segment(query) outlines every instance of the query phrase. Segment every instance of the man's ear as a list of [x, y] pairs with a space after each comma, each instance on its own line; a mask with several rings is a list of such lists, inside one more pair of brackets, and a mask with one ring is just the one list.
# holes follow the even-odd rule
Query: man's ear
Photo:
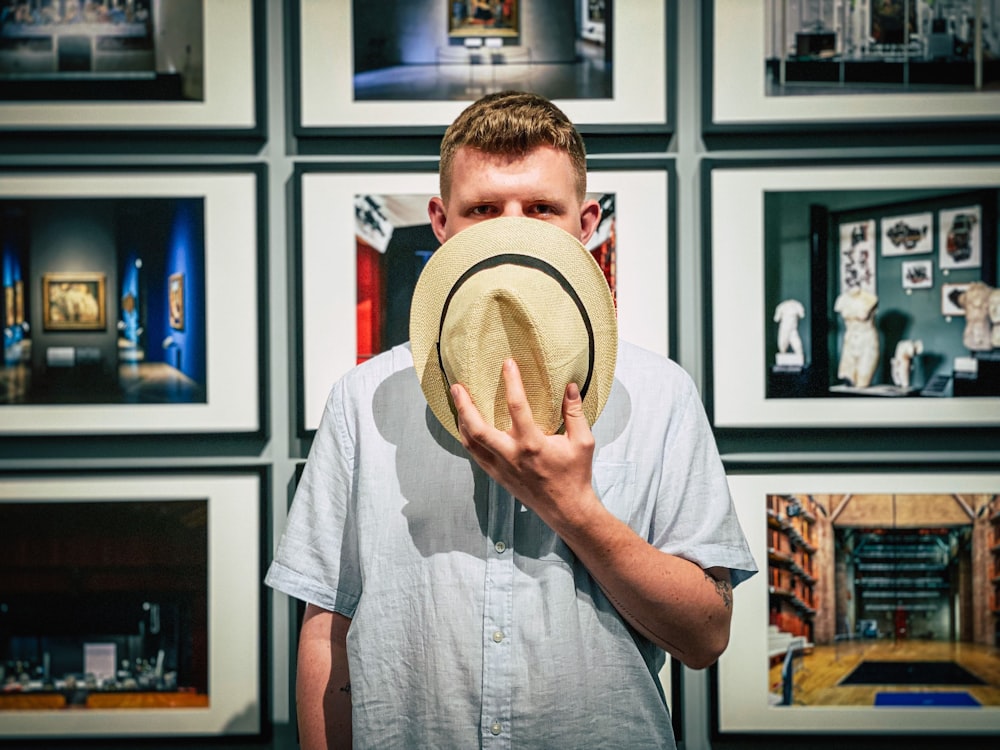
[[434, 197], [430, 199], [428, 206], [428, 213], [432, 229], [439, 242], [444, 243], [446, 236], [446, 209], [443, 200], [439, 197]]
[[589, 200], [584, 202], [581, 208], [581, 233], [580, 240], [585, 246], [596, 230], [601, 216], [601, 209], [599, 203], [595, 200]]

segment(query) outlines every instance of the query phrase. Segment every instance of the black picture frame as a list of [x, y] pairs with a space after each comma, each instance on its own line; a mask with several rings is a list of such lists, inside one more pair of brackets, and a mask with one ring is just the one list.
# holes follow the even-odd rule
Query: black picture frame
[[[851, 20], [824, 18], [825, 37], [819, 33], [799, 33], [793, 63], [809, 71], [802, 74], [816, 76], [818, 82], [802, 86], [802, 94], [787, 87], [775, 93], [773, 80], [782, 81], [783, 59], [769, 59], [769, 45], [779, 44], [780, 32], [768, 30], [780, 24], [780, 8], [773, 0], [709, 0], [702, 4], [702, 67], [703, 71], [702, 120], [705, 137], [723, 143], [747, 138], [786, 145], [793, 140], [811, 146], [857, 144], [859, 138], [885, 143], [880, 139], [890, 131], [896, 139], [911, 137], [918, 142], [929, 135], [966, 143], [971, 136], [995, 143], [1000, 114], [1000, 93], [990, 84], [976, 91], [974, 82], [960, 91], [951, 91], [942, 83], [955, 77], [938, 70], [945, 62], [930, 58], [911, 74], [900, 72], [908, 63], [884, 62], [879, 68], [871, 60], [896, 60], [873, 48], [863, 62], [844, 62], [843, 43], [835, 32], [836, 23], [848, 29]], [[891, 66], [894, 71], [889, 77], [910, 75], [914, 84], [860, 83], [870, 77], [880, 81]], [[993, 60], [985, 60], [988, 81], [998, 74]], [[820, 142], [814, 137], [822, 132], [826, 137]], [[875, 43], [866, 37], [864, 44]]]
[[[948, 429], [973, 435], [972, 442], [985, 448], [996, 442], [988, 439], [983, 444], [984, 430], [1000, 422], [1000, 399], [989, 396], [921, 400], [917, 409], [909, 399], [831, 398], [824, 396], [793, 398], [769, 397], [766, 383], [768, 342], [774, 335], [765, 289], [772, 289], [772, 305], [788, 293], [767, 263], [767, 235], [790, 231], [767, 217], [768, 196], [848, 196], [856, 205], [901, 204], [921, 206], [950, 194], [959, 204], [975, 191], [991, 191], [1000, 184], [1000, 170], [994, 162], [972, 161], [947, 165], [941, 162], [901, 160], [845, 160], [705, 160], [702, 172], [706, 198], [705, 235], [708, 240], [704, 278], [709, 302], [710, 331], [706, 342], [707, 403], [715, 427], [760, 436], [768, 430], [831, 430], [842, 441], [849, 434], [852, 446], [862, 450], [862, 445], [885, 443], [885, 435], [858, 431], [857, 427], [904, 430], [908, 428]], [[803, 223], [793, 239], [799, 249], [792, 258], [798, 275], [797, 294], [818, 301], [820, 313], [830, 305], [830, 256], [826, 231], [812, 231], [810, 207], [804, 204], [797, 211]], [[814, 341], [826, 341], [831, 327], [827, 314], [813, 314], [808, 330]], [[813, 345], [811, 359], [820, 358], [818, 370], [829, 372], [830, 363], [821, 361], [827, 347]], [[733, 314], [749, 307], [758, 317]], [[995, 274], [989, 263], [975, 271]], [[886, 206], [885, 216], [897, 210], [898, 206]]]
[[[131, 66], [131, 62], [100, 61], [115, 52], [118, 37], [101, 34], [121, 33], [122, 23], [82, 24], [84, 35], [58, 32], [61, 26], [41, 23], [10, 30], [29, 35], [56, 56], [62, 36], [86, 42], [82, 73], [78, 62], [52, 63], [55, 72], [36, 74], [16, 72], [0, 77], [0, 133], [6, 133], [8, 144], [23, 143], [28, 137], [49, 141], [73, 137], [93, 140], [108, 148], [127, 148], [129, 142], [161, 143], [165, 139], [258, 141], [266, 136], [266, 0], [229, 0], [225, 3], [202, 0], [202, 22], [185, 24], [179, 10], [161, 4], [154, 8], [168, 16], [162, 21], [153, 15], [146, 23], [151, 44], [174, 45], [157, 58], [155, 71], [130, 73], [114, 69]], [[125, 57], [135, 54], [126, 45], [119, 54]], [[41, 63], [32, 57], [30, 70]], [[193, 87], [194, 93], [181, 93]], [[160, 23], [167, 30], [160, 34]]]
[[[331, 385], [363, 357], [408, 340], [409, 298], [419, 270], [412, 259], [414, 242], [424, 259], [437, 247], [426, 214], [427, 200], [438, 193], [437, 163], [429, 161], [404, 161], [392, 163], [318, 162], [297, 165], [293, 181], [296, 305], [295, 319], [296, 361], [303, 363], [298, 376], [296, 408], [299, 437], [313, 436]], [[676, 351], [675, 249], [676, 175], [673, 159], [623, 159], [601, 158], [588, 161], [588, 191], [593, 198], [614, 194], [604, 212], [615, 219], [614, 241], [631, 250], [620, 250], [615, 268], [620, 336], [666, 356]], [[381, 348], [361, 353], [357, 332], [357, 262], [359, 226], [372, 207], [356, 204], [356, 196], [387, 195], [415, 199], [405, 206], [400, 199], [384, 212], [395, 211], [405, 231], [397, 235], [408, 250], [388, 249], [386, 278], [397, 278], [401, 291], [374, 305], [379, 315], [396, 321], [381, 336]], [[591, 243], [607, 242], [600, 228]], [[373, 218], [373, 233], [378, 235], [379, 221]], [[639, 256], [638, 262], [628, 262], [632, 252]]]
[[[504, 45], [484, 53], [474, 50], [476, 60], [466, 63], [464, 58], [452, 60], [454, 47], [448, 41], [446, 9], [430, 0], [425, 10], [392, 5], [392, 13], [419, 13], [406, 22], [417, 23], [423, 35], [440, 39], [428, 46], [421, 65], [431, 68], [462, 69], [473, 83], [455, 88], [466, 91], [453, 100], [356, 101], [353, 89], [355, 63], [352, 59], [352, 0], [294, 0], [287, 5], [294, 88], [292, 92], [292, 130], [297, 139], [335, 150], [344, 147], [343, 138], [366, 138], [371, 148], [387, 148], [384, 136], [409, 136], [409, 140], [390, 144], [396, 148], [421, 151], [421, 140], [433, 143], [466, 105], [489, 91], [508, 88], [533, 89], [521, 79], [504, 80], [505, 65], [534, 66], [544, 64], [535, 53]], [[611, 98], [590, 99], [549, 96], [569, 117], [588, 140], [591, 152], [621, 150], [621, 139], [652, 137], [663, 141], [673, 133], [676, 120], [676, 3], [615, 3], [612, 16], [618, 19], [605, 21], [598, 36], [588, 31], [595, 24], [587, 22], [582, 0], [574, 0], [582, 34], [598, 39], [615, 57]], [[517, 40], [532, 48], [530, 25], [544, 22], [533, 17], [547, 10], [526, 4], [520, 10], [522, 32]]]
[[[92, 168], [6, 168], [0, 178], [0, 204], [4, 213], [4, 266], [12, 281], [22, 281], [26, 317], [21, 324], [6, 324], [3, 368], [5, 385], [0, 404], [0, 438], [56, 437], [73, 435], [175, 437], [197, 434], [260, 437], [266, 434], [267, 369], [264, 364], [268, 338], [264, 299], [266, 284], [266, 167], [261, 164], [157, 166], [153, 165]], [[48, 331], [42, 321], [42, 276], [50, 272], [74, 272], [76, 268], [107, 275], [104, 330]], [[185, 276], [184, 330], [170, 326], [168, 276], [180, 272]], [[156, 366], [167, 379], [152, 375]]]
[[[1000, 709], [995, 685], [975, 677], [948, 685], [885, 677], [883, 682], [856, 686], [844, 683], [858, 665], [879, 660], [894, 651], [899, 662], [918, 662], [934, 650], [934, 662], [967, 662], [956, 651], [983, 652], [984, 663], [997, 658], [996, 647], [983, 642], [994, 637], [989, 602], [997, 584], [992, 578], [992, 536], [1000, 518], [1000, 477], [992, 464], [926, 463], [919, 466], [887, 462], [871, 467], [811, 461], [802, 463], [747, 462], [735, 459], [725, 461], [734, 504], [760, 571], [736, 590], [730, 645], [712, 671], [713, 735], [720, 745], [746, 747], [877, 747], [891, 737], [921, 749], [939, 746], [946, 739], [980, 748], [996, 741]], [[843, 556], [832, 530], [838, 527], [863, 534], [875, 529], [901, 540], [922, 529], [926, 539], [963, 532], [970, 547], [961, 549], [969, 567], [963, 584], [972, 595], [961, 602], [963, 625], [953, 638], [928, 639], [917, 634], [929, 621], [913, 607], [903, 622], [896, 618], [894, 599], [882, 609], [873, 582], [859, 585], [853, 597], [846, 597]], [[897, 587], [915, 587], [901, 565], [888, 573]], [[964, 699], [979, 694], [978, 707], [963, 707]], [[982, 617], [970, 627], [974, 608]], [[860, 618], [873, 617], [874, 628]], [[985, 552], [973, 557], [972, 548]]]
[[[263, 465], [0, 472], [0, 517], [5, 517], [4, 534], [36, 543], [7, 545], [0, 596], [4, 602], [1, 633], [5, 667], [20, 662], [20, 673], [10, 677], [22, 688], [1, 694], [5, 704], [0, 743], [102, 742], [199, 741], [209, 744], [265, 740], [271, 731], [267, 620], [268, 602], [262, 581], [270, 546], [269, 502], [271, 469]], [[52, 619], [49, 613], [83, 591], [73, 617]], [[87, 661], [85, 644], [95, 644], [112, 655], [103, 674], [101, 661]], [[232, 627], [232, 612], [241, 612], [241, 627]]]

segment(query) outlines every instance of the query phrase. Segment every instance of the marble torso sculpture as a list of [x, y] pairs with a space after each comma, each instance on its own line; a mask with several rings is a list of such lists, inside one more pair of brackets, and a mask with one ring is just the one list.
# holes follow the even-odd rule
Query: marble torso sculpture
[[893, 383], [901, 388], [907, 389], [910, 384], [910, 377], [914, 358], [923, 352], [923, 346], [922, 341], [905, 339], [898, 342], [893, 357], [890, 361], [891, 375]]
[[978, 281], [972, 283], [959, 296], [957, 302], [966, 312], [966, 323], [963, 335], [963, 345], [973, 351], [981, 351], [990, 350], [993, 346], [991, 339], [991, 326], [988, 310], [988, 301], [994, 288]]
[[778, 355], [779, 365], [784, 360], [799, 365], [803, 364], [804, 358], [802, 341], [798, 329], [799, 322], [805, 315], [804, 306], [798, 300], [788, 299], [778, 304], [775, 310], [773, 319], [778, 325]]
[[871, 383], [880, 358], [880, 344], [874, 318], [878, 297], [874, 294], [858, 287], [839, 294], [833, 309], [840, 314], [844, 322], [845, 330], [841, 355], [838, 371], [838, 377], [849, 381], [854, 387], [867, 388]]

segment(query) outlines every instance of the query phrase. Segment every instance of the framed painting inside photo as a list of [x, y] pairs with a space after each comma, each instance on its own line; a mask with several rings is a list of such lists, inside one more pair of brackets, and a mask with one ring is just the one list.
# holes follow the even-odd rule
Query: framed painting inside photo
[[517, 39], [520, 35], [520, 0], [509, 0], [498, 2], [487, 0], [458, 0], [448, 3], [449, 8], [448, 21], [448, 32], [449, 40], [483, 39]]
[[126, 2], [57, 2], [34, 0], [13, 4], [0, 20], [0, 132], [112, 131], [120, 138], [143, 133], [195, 135], [201, 133], [254, 136], [263, 135], [264, 4], [262, 0], [133, 0]]
[[960, 297], [969, 287], [970, 283], [961, 283], [947, 282], [942, 284], [941, 289], [941, 315], [948, 317], [965, 317], [966, 313], [965, 309], [959, 302]]
[[839, 225], [839, 289], [841, 293], [853, 290], [863, 290], [874, 294], [876, 290], [876, 269], [877, 255], [875, 251], [875, 221], [871, 219], [864, 219], [857, 221], [844, 223]]
[[987, 468], [926, 467], [871, 472], [790, 470], [776, 466], [745, 469], [729, 466], [729, 484], [740, 520], [761, 571], [736, 589], [730, 645], [716, 666], [714, 691], [718, 733], [757, 736], [858, 736], [947, 735], [960, 744], [965, 736], [1000, 733], [1000, 652], [992, 604], [1000, 593], [995, 571], [1000, 559], [996, 543], [1000, 530], [1000, 473]]
[[5, 322], [0, 402], [0, 436], [103, 434], [257, 433], [261, 428], [263, 328], [258, 320], [264, 245], [259, 214], [264, 186], [261, 166], [216, 168], [130, 168], [93, 171], [7, 170], [0, 179], [0, 249], [6, 284], [21, 290], [23, 318]]
[[904, 3], [810, 3], [803, 0], [709, 0], [703, 4], [704, 56], [704, 128], [709, 134], [805, 131], [849, 132], [885, 128], [896, 132], [946, 126], [955, 130], [991, 127], [1000, 121], [1000, 66], [996, 65], [1000, 41], [995, 3], [959, 3], [943, 8], [928, 0], [911, 0], [909, 21], [902, 21]]
[[982, 262], [982, 208], [977, 205], [941, 210], [938, 216], [939, 235], [939, 265], [942, 270], [955, 269], [978, 268]]
[[[706, 162], [705, 177], [710, 270], [706, 275], [712, 315], [708, 404], [713, 424], [721, 428], [969, 427], [1000, 424], [1000, 394], [989, 351], [971, 352], [963, 338], [963, 323], [941, 315], [941, 284], [981, 282], [995, 287], [1000, 250], [997, 227], [1000, 166], [973, 162], [950, 165], [928, 163]], [[955, 211], [971, 204], [983, 207], [980, 220], [982, 263], [974, 268], [934, 269], [937, 247], [918, 283], [899, 283], [906, 270], [915, 271], [906, 255], [885, 255], [878, 246], [887, 239], [870, 233], [881, 219]], [[921, 341], [921, 352], [908, 360], [905, 374], [892, 361], [900, 343]], [[970, 355], [979, 359], [979, 375], [974, 385], [955, 373]], [[775, 312], [791, 299], [800, 303], [803, 314], [779, 320]], [[798, 349], [798, 361], [788, 361], [792, 340]], [[928, 232], [936, 244], [939, 235], [932, 227]]]
[[[409, 302], [420, 270], [439, 244], [428, 222], [427, 203], [438, 191], [436, 162], [418, 163], [409, 162], [389, 171], [347, 163], [300, 165], [295, 176], [298, 203], [297, 266], [301, 376], [299, 415], [300, 432], [307, 435], [316, 429], [331, 385], [353, 365], [409, 340]], [[621, 337], [664, 355], [671, 353], [674, 325], [671, 304], [674, 164], [666, 160], [594, 160], [589, 164], [587, 196], [601, 205], [602, 218], [587, 248], [603, 270], [616, 299]]]
[[106, 327], [106, 277], [104, 273], [96, 272], [55, 272], [42, 274], [42, 309], [43, 327], [45, 331], [103, 331]]
[[184, 275], [181, 271], [170, 275], [168, 279], [168, 303], [169, 327], [175, 330], [183, 331], [185, 327], [184, 296]]
[[674, 121], [674, 93], [670, 75], [674, 69], [675, 3], [594, 3], [589, 0], [568, 0], [558, 3], [417, 0], [403, 4], [389, 0], [298, 0], [290, 4], [296, 89], [293, 93], [294, 130], [301, 138], [392, 134], [439, 135], [467, 105], [485, 94], [510, 89], [532, 91], [554, 101], [583, 133], [669, 133]]
[[885, 217], [880, 220], [881, 242], [881, 255], [886, 256], [927, 254], [933, 252], [933, 214], [929, 212], [924, 213]]
[[916, 260], [902, 262], [902, 287], [904, 290], [913, 289], [928, 289], [933, 288], [934, 284], [933, 271], [933, 263], [929, 260]]
[[[260, 624], [266, 620], [262, 584], [265, 537], [263, 520], [268, 488], [264, 468], [23, 474], [0, 474], [0, 542], [6, 551], [0, 564], [0, 660], [6, 670], [4, 691], [0, 691], [0, 740], [260, 736], [268, 722], [264, 640]], [[233, 628], [230, 613], [240, 612], [240, 627]], [[72, 616], [51, 616], [68, 608]]]

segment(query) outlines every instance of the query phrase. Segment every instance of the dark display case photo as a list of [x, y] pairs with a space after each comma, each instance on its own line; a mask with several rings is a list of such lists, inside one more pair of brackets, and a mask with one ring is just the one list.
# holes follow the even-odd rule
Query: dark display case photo
[[988, 128], [1000, 119], [1000, 4], [995, 0], [891, 0], [859, 0], [850, 3], [831, 0], [713, 0], [705, 4], [707, 87], [704, 100], [706, 131], [716, 133], [762, 131], [865, 129], [924, 129], [945, 124], [957, 131], [974, 127]]
[[[12, 475], [0, 476], [0, 536], [5, 552], [0, 567], [0, 739], [258, 735], [267, 722], [262, 709], [261, 583], [262, 507], [265, 490], [261, 469], [238, 470]], [[237, 625], [226, 613], [241, 612]]]

